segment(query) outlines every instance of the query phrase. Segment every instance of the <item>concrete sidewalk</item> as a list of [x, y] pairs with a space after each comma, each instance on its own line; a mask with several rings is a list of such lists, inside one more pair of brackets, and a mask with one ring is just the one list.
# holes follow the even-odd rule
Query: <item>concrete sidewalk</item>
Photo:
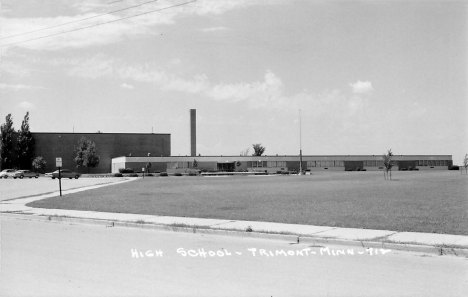
[[[161, 216], [69, 210], [32, 208], [25, 205], [30, 202], [60, 195], [57, 192], [33, 197], [4, 201], [0, 202], [0, 212], [4, 215], [29, 215], [28, 218], [104, 224], [169, 230], [183, 232], [216, 234], [247, 237], [257, 236], [301, 242], [357, 245], [367, 247], [382, 248], [428, 252], [439, 254], [449, 254], [468, 257], [468, 236], [440, 234], [409, 232], [397, 232], [389, 230], [377, 230], [289, 224], [249, 221], [245, 221], [180, 217]], [[63, 191], [63, 195], [131, 181], [135, 179], [123, 179], [113, 183], [96, 185]]]

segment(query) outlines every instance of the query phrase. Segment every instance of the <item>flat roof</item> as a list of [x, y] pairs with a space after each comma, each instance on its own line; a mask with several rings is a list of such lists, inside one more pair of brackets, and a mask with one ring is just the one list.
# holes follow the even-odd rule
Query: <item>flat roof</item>
[[[133, 135], [172, 135], [169, 133], [135, 133], [129, 132], [131, 133], [112, 132], [30, 132], [33, 134], [114, 134]], [[16, 133], [18, 132], [13, 132]]]
[[[249, 155], [249, 156], [225, 155], [211, 155], [189, 156], [187, 155], [183, 156], [179, 155], [163, 156], [152, 155], [149, 157], [169, 158], [174, 158], [178, 157], [183, 158], [196, 158], [200, 157], [207, 158], [216, 158], [220, 157], [235, 158], [244, 157], [242, 158], [251, 157], [299, 157], [299, 155], [271, 155], [253, 156]], [[369, 156], [376, 157], [380, 157], [383, 155], [302, 155], [302, 157], [371, 157]], [[397, 157], [401, 156], [408, 157], [406, 156], [415, 157], [452, 157], [452, 155], [438, 155], [432, 154], [434, 155], [393, 155], [393, 157]], [[132, 157], [130, 158], [139, 157], [148, 157], [144, 155], [141, 156], [137, 155], [133, 156], [120, 156], [114, 158], [127, 157]]]

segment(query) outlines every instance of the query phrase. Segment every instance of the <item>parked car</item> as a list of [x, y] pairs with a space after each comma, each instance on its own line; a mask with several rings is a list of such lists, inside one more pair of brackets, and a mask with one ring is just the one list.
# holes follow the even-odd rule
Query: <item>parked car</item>
[[39, 174], [34, 172], [32, 172], [29, 170], [19, 170], [15, 172], [14, 171], [13, 175], [12, 175], [14, 179], [18, 178], [23, 179], [25, 177], [33, 178], [32, 177], [38, 178], [39, 176]]
[[[73, 178], [78, 179], [81, 175], [81, 173], [79, 173], [73, 172], [67, 169], [61, 169], [60, 172], [60, 177], [63, 178], [67, 178], [71, 179]], [[54, 179], [59, 177], [59, 171], [57, 170], [51, 173], [51, 178]], [[48, 176], [48, 174], [45, 175]]]
[[14, 174], [16, 170], [12, 169], [5, 169], [0, 172], [0, 178], [5, 178], [5, 179], [9, 177], [13, 176], [13, 174]]

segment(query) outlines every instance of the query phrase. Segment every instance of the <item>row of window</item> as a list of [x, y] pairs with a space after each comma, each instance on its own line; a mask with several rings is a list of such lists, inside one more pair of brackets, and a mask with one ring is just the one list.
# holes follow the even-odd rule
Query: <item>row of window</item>
[[448, 166], [449, 161], [447, 160], [419, 160], [418, 162], [418, 166]]
[[313, 167], [344, 167], [344, 161], [307, 161], [307, 166], [308, 168]]
[[[265, 167], [272, 168], [282, 168], [287, 167], [286, 161], [252, 161], [252, 168], [261, 168]], [[307, 168], [316, 167], [344, 167], [344, 161], [307, 161]], [[416, 160], [418, 166], [448, 166], [449, 160]], [[167, 162], [167, 169], [187, 168], [191, 168], [191, 162]], [[363, 161], [363, 167], [384, 167], [383, 161], [375, 160], [367, 160]], [[393, 161], [395, 165], [399, 161]]]
[[167, 169], [171, 169], [186, 168], [190, 168], [190, 162], [167, 162]]
[[[313, 167], [344, 167], [344, 161], [307, 161], [307, 166], [308, 168]], [[448, 166], [449, 162], [448, 160], [419, 160], [415, 162], [417, 162], [418, 166]], [[384, 165], [383, 161], [379, 160], [364, 160], [363, 162], [363, 166], [366, 167], [383, 167]], [[393, 161], [394, 165], [396, 165], [398, 161]]]
[[[272, 168], [277, 167], [286, 167], [286, 161], [253, 161], [252, 163], [252, 167], [259, 168], [268, 167]], [[188, 168], [192, 167], [191, 162], [167, 162], [167, 168], [170, 169], [179, 169]]]
[[260, 168], [264, 167], [273, 168], [277, 167], [278, 168], [282, 168], [286, 167], [286, 161], [252, 161], [252, 167], [256, 168]]
[[[363, 166], [366, 167], [382, 167], [384, 166], [384, 162], [381, 160], [367, 160], [363, 161]], [[395, 160], [394, 163], [395, 164], [396, 164]]]
[[[282, 167], [286, 167], [286, 161], [253, 161], [252, 163], [252, 167], [259, 168], [268, 167], [272, 168], [276, 167], [280, 168]], [[192, 167], [191, 162], [167, 162], [167, 168], [170, 169], [181, 169], [188, 168]]]

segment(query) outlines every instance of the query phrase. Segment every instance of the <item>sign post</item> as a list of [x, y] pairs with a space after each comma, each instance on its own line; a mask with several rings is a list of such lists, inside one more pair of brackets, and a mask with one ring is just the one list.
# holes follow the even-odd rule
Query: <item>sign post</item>
[[145, 168], [142, 168], [143, 175], [143, 179], [145, 175]]
[[59, 180], [59, 184], [60, 196], [62, 196], [61, 185], [61, 172], [60, 168], [62, 167], [62, 159], [63, 158], [60, 157], [56, 158], [56, 167], [58, 167], [59, 174], [58, 178]]

